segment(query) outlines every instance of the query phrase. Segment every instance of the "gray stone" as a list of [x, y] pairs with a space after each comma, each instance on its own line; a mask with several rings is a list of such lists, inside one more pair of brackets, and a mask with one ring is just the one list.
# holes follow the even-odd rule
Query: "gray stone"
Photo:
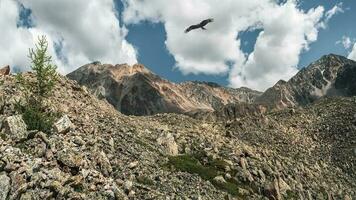
[[0, 176], [0, 200], [6, 200], [10, 189], [10, 179], [5, 173], [1, 173]]
[[54, 125], [54, 129], [57, 133], [62, 134], [69, 132], [70, 130], [73, 126], [72, 122], [71, 121], [67, 115], [64, 115], [62, 118], [57, 121]]
[[96, 161], [98, 165], [99, 167], [100, 165], [100, 170], [103, 175], [106, 176], [110, 176], [111, 172], [112, 174], [112, 169], [111, 164], [106, 154], [103, 151], [99, 152], [101, 153], [97, 152], [96, 157]]
[[65, 165], [72, 168], [76, 167], [80, 167], [82, 164], [83, 159], [79, 152], [74, 151], [65, 149], [63, 150], [58, 152], [57, 155], [57, 160], [64, 164]]
[[14, 115], [16, 116], [11, 116], [6, 118], [4, 125], [5, 132], [9, 138], [10, 138], [15, 141], [20, 141], [26, 139], [28, 135], [27, 126], [22, 118], [22, 116], [20, 115]]
[[133, 185], [133, 182], [129, 180], [125, 181], [124, 185], [124, 189], [130, 191]]
[[164, 149], [164, 150], [166, 154], [171, 155], [173, 156], [178, 155], [178, 146], [174, 139], [174, 138], [171, 133], [167, 133], [157, 139], [157, 143], [165, 148]]
[[281, 194], [285, 194], [286, 192], [291, 190], [290, 186], [281, 178], [278, 179], [279, 184], [277, 185], [279, 185], [279, 189]]
[[280, 200], [282, 199], [279, 188], [278, 184], [278, 180], [276, 178], [274, 181], [269, 183], [265, 185], [264, 192], [265, 196], [266, 196], [270, 199]]
[[226, 181], [223, 176], [218, 176], [213, 179], [216, 183], [222, 184], [226, 183]]

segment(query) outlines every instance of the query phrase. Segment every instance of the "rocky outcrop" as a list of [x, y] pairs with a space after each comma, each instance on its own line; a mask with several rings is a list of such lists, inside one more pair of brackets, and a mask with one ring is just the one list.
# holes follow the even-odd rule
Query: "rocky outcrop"
[[5, 134], [6, 137], [10, 138], [15, 141], [18, 141], [26, 139], [28, 135], [27, 128], [27, 126], [23, 120], [21, 115], [13, 115], [15, 116], [10, 116], [5, 119], [3, 126]]
[[6, 200], [9, 192], [10, 190], [10, 178], [5, 174], [7, 173], [0, 173], [0, 200]]
[[121, 65], [103, 65], [99, 63], [93, 63], [84, 66], [73, 72], [67, 75], [71, 79], [76, 80], [79, 84], [84, 85], [91, 89], [93, 93], [100, 98], [104, 98], [118, 110], [123, 113], [129, 115], [150, 115], [158, 113], [188, 113], [209, 111], [210, 112], [219, 109], [228, 104], [242, 102], [251, 103], [261, 93], [245, 88], [233, 89], [220, 86], [214, 83], [200, 82], [189, 82], [177, 84], [165, 80], [154, 74], [142, 65], [138, 64], [131, 66], [125, 64]]
[[0, 76], [5, 76], [10, 74], [10, 66], [8, 65], [2, 68], [0, 68]]
[[300, 106], [305, 106], [325, 96], [354, 96], [356, 89], [355, 81], [356, 73], [356, 62], [341, 56], [331, 54], [323, 57], [322, 58], [299, 71], [298, 73], [287, 82], [282, 80], [272, 87], [268, 89], [260, 96], [256, 99], [255, 103], [267, 105], [273, 108], [280, 108]]

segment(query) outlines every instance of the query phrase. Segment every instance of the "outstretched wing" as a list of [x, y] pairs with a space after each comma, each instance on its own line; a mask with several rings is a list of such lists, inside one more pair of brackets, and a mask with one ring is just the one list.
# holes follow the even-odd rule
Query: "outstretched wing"
[[213, 22], [215, 20], [213, 18], [209, 18], [209, 19], [204, 20], [200, 23], [200, 27], [201, 25], [202, 27], [208, 24], [209, 23]]
[[199, 28], [200, 28], [200, 25], [192, 25], [186, 29], [185, 32], [186, 33], [187, 33], [192, 30]]

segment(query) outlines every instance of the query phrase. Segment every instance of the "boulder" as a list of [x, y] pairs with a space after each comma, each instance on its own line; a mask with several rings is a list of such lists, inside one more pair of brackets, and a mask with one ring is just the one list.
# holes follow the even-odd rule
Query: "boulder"
[[291, 190], [290, 186], [281, 178], [278, 179], [279, 184], [277, 185], [279, 185], [279, 189], [281, 194], [286, 194], [286, 192]]
[[63, 134], [69, 132], [70, 130], [73, 126], [73, 125], [71, 121], [67, 115], [64, 115], [62, 118], [57, 121], [54, 125], [54, 130], [59, 134]]
[[276, 178], [274, 181], [269, 183], [265, 185], [264, 190], [264, 195], [268, 197], [269, 199], [274, 200], [280, 200], [282, 199], [279, 188], [278, 184], [278, 180]]
[[217, 176], [213, 179], [216, 183], [221, 184], [225, 184], [226, 182], [226, 181], [223, 176]]
[[5, 134], [10, 138], [15, 141], [20, 141], [26, 139], [28, 136], [27, 126], [22, 118], [22, 116], [20, 115], [14, 115], [16, 116], [11, 116], [6, 118], [4, 123], [3, 126], [5, 130]]
[[242, 168], [242, 169], [246, 170], [247, 168], [247, 162], [245, 158], [243, 157], [241, 157], [240, 161], [240, 165]]
[[10, 178], [5, 174], [7, 173], [1, 173], [0, 176], [0, 200], [6, 200], [10, 189]]
[[57, 160], [62, 163], [62, 164], [71, 168], [80, 168], [81, 164], [82, 166], [83, 159], [79, 152], [73, 151], [74, 150], [63, 149], [57, 153]]
[[100, 168], [101, 173], [105, 176], [108, 177], [112, 173], [112, 169], [111, 164], [108, 158], [104, 152], [102, 151], [99, 153], [98, 151], [96, 155], [96, 160], [97, 164]]
[[162, 146], [164, 147], [164, 149], [165, 153], [169, 155], [174, 156], [178, 155], [178, 146], [174, 139], [174, 138], [171, 133], [166, 133], [168, 134], [163, 134], [162, 136], [157, 139], [157, 143]]
[[124, 182], [124, 188], [127, 192], [130, 191], [133, 186], [133, 182], [129, 180], [128, 180]]
[[2, 68], [0, 68], [0, 75], [3, 76], [11, 74], [10, 73], [10, 66], [8, 65]]

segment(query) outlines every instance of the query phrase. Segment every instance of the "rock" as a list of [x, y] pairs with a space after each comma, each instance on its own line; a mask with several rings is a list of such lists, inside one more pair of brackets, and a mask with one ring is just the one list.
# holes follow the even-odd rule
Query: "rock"
[[55, 132], [59, 134], [63, 134], [69, 132], [70, 130], [73, 126], [72, 122], [71, 121], [67, 115], [65, 115], [54, 124], [54, 128]]
[[238, 191], [239, 195], [244, 196], [246, 196], [250, 194], [251, 193], [247, 190], [242, 188], [238, 188]]
[[252, 182], [254, 181], [253, 177], [249, 171], [247, 170], [242, 170], [237, 173], [238, 179], [242, 179], [244, 181]]
[[265, 185], [264, 191], [265, 197], [266, 195], [269, 199], [274, 200], [280, 200], [282, 199], [281, 196], [278, 184], [278, 180], [276, 178], [274, 181], [269, 183]]
[[97, 164], [100, 168], [100, 170], [104, 176], [109, 176], [111, 174], [112, 170], [112, 168], [109, 160], [104, 152], [103, 151], [99, 153], [96, 156], [96, 160]]
[[71, 150], [66, 149], [59, 151], [57, 154], [57, 160], [61, 162], [62, 164], [71, 168], [78, 168], [82, 165], [82, 161], [83, 159], [79, 152], [78, 152]]
[[178, 155], [178, 146], [174, 139], [174, 138], [171, 133], [167, 133], [157, 139], [157, 143], [165, 148], [165, 150], [164, 148], [166, 154], [171, 155], [173, 156]]
[[0, 200], [6, 200], [10, 189], [10, 179], [5, 173], [1, 173], [0, 176]]
[[260, 179], [262, 183], [265, 182], [266, 178], [266, 177], [262, 170], [258, 170], [258, 173], [261, 179]]
[[223, 176], [218, 176], [213, 179], [216, 183], [221, 184], [227, 183], [226, 182], [226, 181]]
[[279, 189], [281, 194], [286, 194], [286, 192], [291, 190], [290, 186], [281, 178], [278, 179], [279, 184], [277, 185], [279, 185]]
[[352, 199], [349, 195], [345, 195], [344, 200], [352, 200]]
[[10, 66], [8, 65], [0, 69], [0, 76], [5, 76], [10, 74]]
[[129, 180], [128, 180], [124, 182], [124, 188], [126, 191], [130, 191], [133, 185], [133, 182]]
[[247, 162], [245, 158], [243, 157], [241, 157], [240, 161], [240, 165], [242, 168], [242, 169], [246, 170], [247, 168]]
[[27, 128], [27, 126], [23, 120], [21, 115], [14, 115], [16, 116], [11, 116], [6, 118], [4, 125], [5, 132], [12, 140], [16, 141], [20, 141], [26, 139], [28, 135]]
[[233, 177], [228, 173], [226, 173], [225, 176], [226, 179], [231, 179]]
[[138, 161], [134, 161], [134, 162], [129, 163], [128, 167], [131, 169], [135, 168], [139, 163]]

